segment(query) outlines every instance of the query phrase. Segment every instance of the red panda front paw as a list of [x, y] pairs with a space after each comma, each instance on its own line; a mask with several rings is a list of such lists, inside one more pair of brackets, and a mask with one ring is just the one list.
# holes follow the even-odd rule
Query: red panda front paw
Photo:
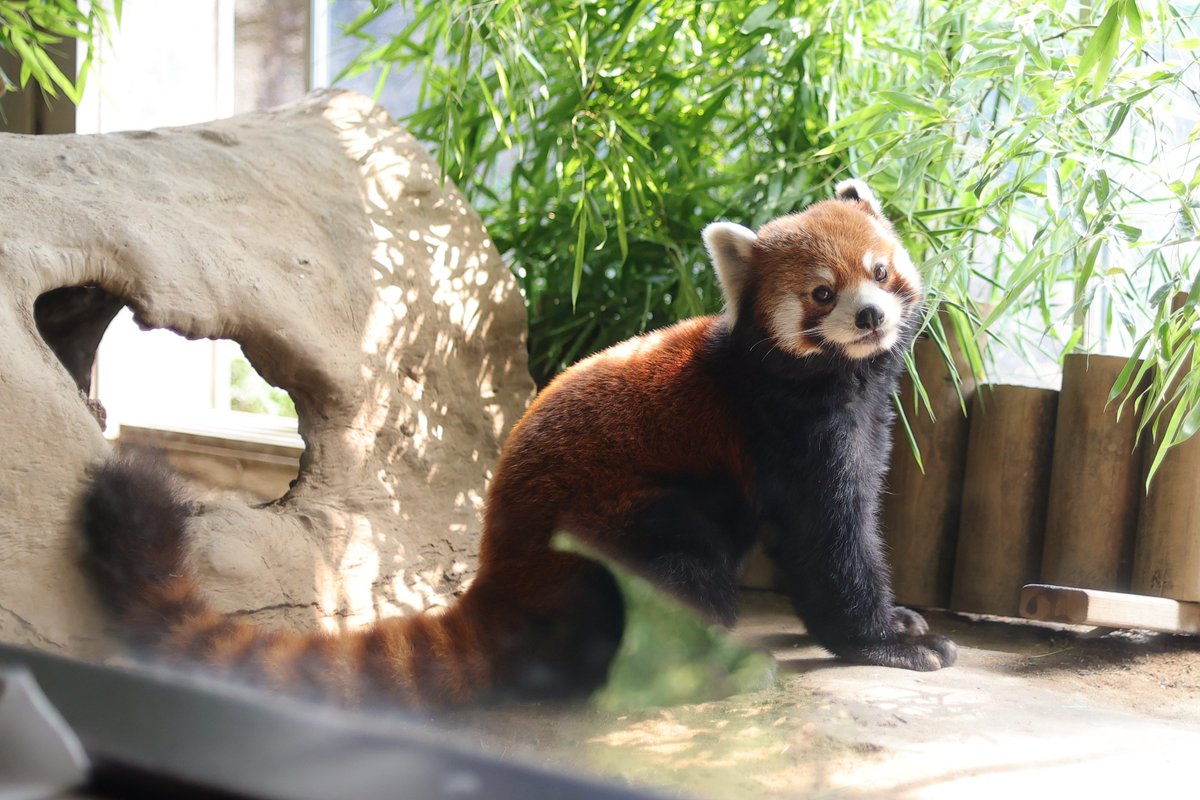
[[928, 624], [921, 614], [906, 608], [896, 607], [893, 612], [892, 623], [893, 629], [896, 633], [916, 636], [928, 633]]
[[953, 665], [957, 658], [957, 647], [953, 641], [943, 636], [932, 634], [912, 635], [902, 634], [887, 643], [866, 646], [856, 650], [842, 653], [842, 657], [853, 663], [906, 669], [918, 671], [933, 671]]
[[884, 656], [879, 663], [883, 665], [919, 671], [933, 671], [953, 665], [957, 659], [957, 645], [947, 637], [934, 634], [902, 635], [895, 643], [883, 646]]

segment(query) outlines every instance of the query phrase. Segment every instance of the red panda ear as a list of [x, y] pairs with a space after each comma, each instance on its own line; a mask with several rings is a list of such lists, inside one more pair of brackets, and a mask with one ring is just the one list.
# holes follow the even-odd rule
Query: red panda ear
[[702, 237], [718, 276], [731, 326], [735, 322], [749, 274], [752, 250], [757, 238], [755, 232], [741, 225], [729, 222], [714, 222], [703, 228]]
[[840, 200], [860, 202], [866, 204], [875, 216], [882, 218], [883, 214], [880, 203], [864, 181], [857, 179], [847, 179], [837, 184], [835, 191], [836, 198]]

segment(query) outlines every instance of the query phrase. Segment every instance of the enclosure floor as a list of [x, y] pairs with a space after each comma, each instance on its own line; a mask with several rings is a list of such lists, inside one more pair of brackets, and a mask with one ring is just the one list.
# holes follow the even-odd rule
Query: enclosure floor
[[1193, 785], [1200, 755], [1200, 639], [1040, 626], [937, 613], [927, 615], [934, 631], [952, 636], [961, 646], [958, 665], [932, 674], [842, 665], [808, 640], [782, 598], [768, 593], [747, 594], [737, 639], [776, 656], [779, 676], [773, 688], [702, 704], [624, 714], [600, 712], [588, 706], [492, 709], [461, 714], [441, 722], [456, 742], [574, 774], [587, 773], [661, 795], [704, 798], [940, 798], [1041, 797], [1060, 790], [1074, 797], [1135, 797]]

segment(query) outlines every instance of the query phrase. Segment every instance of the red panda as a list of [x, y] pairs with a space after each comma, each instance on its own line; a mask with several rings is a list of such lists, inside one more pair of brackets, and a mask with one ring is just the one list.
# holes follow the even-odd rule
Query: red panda
[[335, 635], [269, 631], [209, 610], [186, 563], [188, 509], [168, 475], [156, 465], [113, 458], [99, 469], [81, 506], [89, 573], [136, 643], [219, 666], [279, 688], [307, 689], [345, 701], [383, 700], [408, 708], [441, 708], [501, 697], [554, 697], [592, 690], [603, 682], [624, 630], [622, 599], [610, 574], [593, 562], [550, 548], [552, 534], [564, 530], [632, 567], [712, 619], [730, 625], [736, 616], [738, 567], [755, 542], [762, 542], [784, 577], [794, 607], [817, 642], [847, 662], [929, 670], [951, 665], [957, 656], [953, 641], [930, 633], [920, 615], [895, 606], [880, 541], [878, 507], [891, 444], [892, 391], [922, 313], [920, 277], [866, 184], [851, 180], [838, 185], [835, 197], [752, 230], [729, 222], [712, 223], [702, 232], [726, 302], [725, 313], [685, 321], [611, 347], [566, 370], [537, 396], [504, 445], [485, 506], [479, 572], [466, 594], [444, 614], [385, 620], [358, 631]]

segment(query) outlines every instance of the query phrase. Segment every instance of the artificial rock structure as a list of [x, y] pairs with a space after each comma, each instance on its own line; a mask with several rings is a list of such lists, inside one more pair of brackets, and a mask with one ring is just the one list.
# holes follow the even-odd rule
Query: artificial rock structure
[[128, 304], [143, 327], [171, 329], [190, 338], [234, 338], [263, 376], [292, 394], [306, 447], [298, 479], [283, 499], [260, 509], [222, 497], [201, 501], [194, 522], [196, 563], [216, 608], [243, 612], [267, 624], [347, 626], [436, 604], [474, 564], [485, 485], [503, 437], [534, 391], [526, 366], [524, 306], [479, 218], [417, 143], [368, 100], [350, 93], [322, 92], [294, 106], [186, 128], [96, 136], [0, 137], [0, 493], [0, 640], [95, 658], [110, 648], [110, 632], [78, 567], [79, 537], [71, 519], [89, 467], [110, 452], [86, 395], [97, 342], [117, 309]]

